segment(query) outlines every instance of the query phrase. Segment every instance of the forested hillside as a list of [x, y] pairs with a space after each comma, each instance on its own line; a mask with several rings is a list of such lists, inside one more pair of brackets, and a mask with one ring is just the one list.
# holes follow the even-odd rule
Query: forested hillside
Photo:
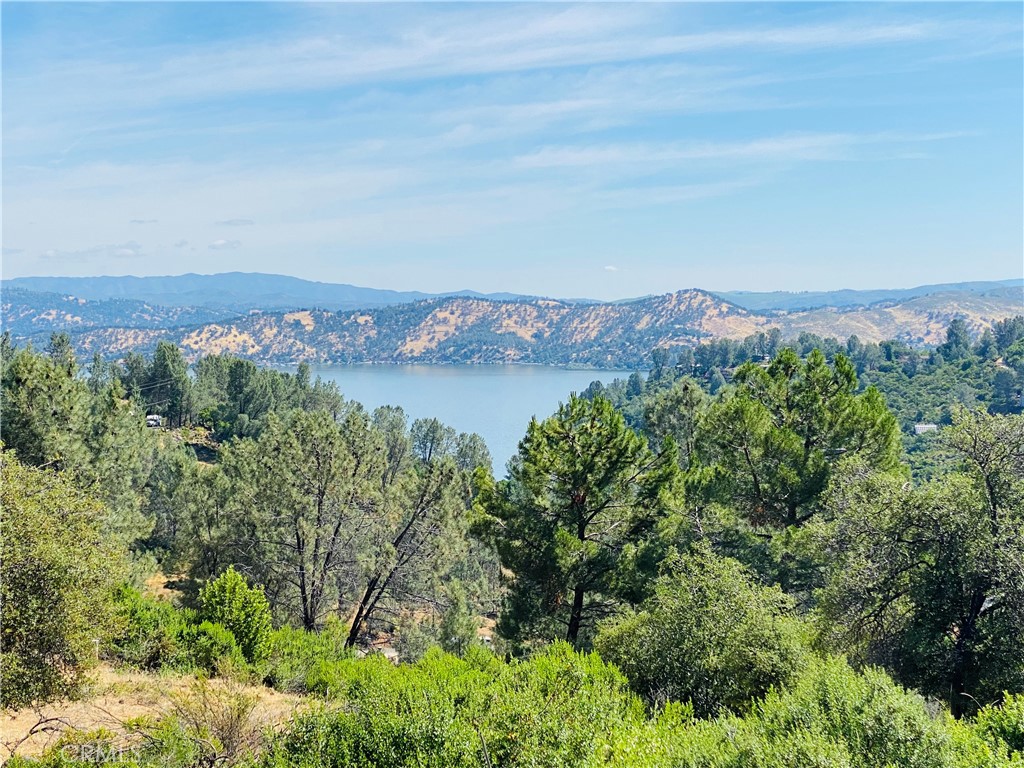
[[228, 309], [209, 307], [167, 306], [131, 299], [90, 300], [65, 294], [43, 293], [7, 287], [3, 290], [2, 299], [3, 327], [17, 339], [45, 343], [54, 330], [75, 331], [98, 328], [116, 328], [163, 329], [193, 325], [234, 318], [238, 313]]
[[[286, 374], [225, 353], [189, 361], [175, 344], [80, 367], [70, 337], [55, 335], [41, 352], [2, 343], [2, 697], [11, 722], [27, 722], [25, 731], [4, 740], [13, 765], [510, 766], [691, 766], [987, 768], [1024, 765], [1024, 381], [1024, 319], [1018, 316], [973, 339], [963, 319], [948, 324], [936, 349], [922, 352], [903, 344], [762, 333], [650, 354], [651, 373], [567, 397], [551, 416], [523, 425], [523, 438], [505, 476], [495, 476], [482, 440], [387, 406], [370, 413], [300, 367]], [[96, 721], [47, 714], [98, 698], [97, 669], [124, 703], [150, 678], [182, 692], [147, 700], [145, 713]], [[291, 703], [282, 717], [261, 705], [272, 693]], [[913, 425], [932, 418], [939, 429], [915, 438]], [[160, 428], [146, 427], [147, 413], [163, 417]]]
[[18, 293], [5, 301], [5, 318], [16, 341], [40, 340], [44, 328], [71, 332], [81, 355], [118, 356], [130, 351], [152, 354], [160, 340], [182, 347], [190, 359], [212, 354], [229, 353], [267, 364], [382, 362], [463, 363], [530, 363], [628, 368], [646, 368], [651, 349], [693, 347], [703, 340], [724, 339], [739, 341], [751, 335], [776, 329], [787, 340], [806, 333], [839, 338], [855, 335], [867, 343], [893, 339], [914, 346], [940, 344], [949, 322], [961, 318], [975, 337], [999, 321], [1024, 312], [1019, 292], [1008, 289], [985, 293], [962, 292], [919, 296], [900, 302], [844, 309], [825, 308], [808, 311], [759, 314], [729, 303], [703, 291], [692, 290], [618, 303], [575, 303], [545, 299], [506, 301], [461, 297], [437, 299], [351, 311], [333, 312], [321, 309], [252, 313], [183, 328], [179, 319], [196, 310], [167, 310], [168, 325], [148, 320], [154, 314], [138, 309], [115, 327], [96, 322], [92, 304], [82, 304], [77, 315], [69, 315], [65, 298], [51, 311], [26, 311]]

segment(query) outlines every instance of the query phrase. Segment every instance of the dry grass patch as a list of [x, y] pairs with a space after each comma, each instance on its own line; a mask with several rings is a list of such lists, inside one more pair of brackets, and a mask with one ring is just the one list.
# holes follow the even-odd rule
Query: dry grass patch
[[37, 756], [68, 733], [106, 730], [119, 739], [128, 739], [139, 722], [154, 722], [173, 714], [195, 738], [220, 743], [222, 749], [241, 749], [266, 729], [279, 727], [310, 702], [304, 697], [219, 678], [200, 682], [194, 676], [147, 673], [100, 665], [84, 698], [78, 701], [53, 703], [41, 707], [0, 711], [0, 757], [6, 758], [12, 755]]

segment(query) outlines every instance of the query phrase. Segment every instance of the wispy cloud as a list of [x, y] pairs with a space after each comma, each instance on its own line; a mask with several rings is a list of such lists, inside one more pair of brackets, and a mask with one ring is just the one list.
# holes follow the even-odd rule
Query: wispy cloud
[[[44, 83], [57, 88], [78, 107], [90, 111], [118, 106], [144, 106], [221, 98], [228, 95], [327, 90], [362, 84], [436, 80], [449, 77], [515, 75], [537, 71], [654, 61], [670, 57], [689, 57], [734, 51], [783, 54], [948, 40], [965, 36], [963, 23], [864, 16], [831, 23], [751, 24], [685, 32], [684, 16], [656, 6], [583, 5], [566, 8], [539, 5], [531, 7], [460, 8], [444, 14], [410, 13], [407, 6], [378, 9], [344, 8], [311, 26], [284, 31], [273, 39], [237, 39], [230, 45], [162, 46], [157, 61], [141, 62], [130, 56], [91, 60], [55, 58], [31, 78], [19, 78], [11, 83], [19, 98], [28, 98], [28, 90]], [[374, 13], [375, 35], [364, 34], [361, 14]], [[996, 29], [997, 40], [1014, 33], [1013, 29]]]
[[626, 165], [630, 166], [698, 161], [738, 161], [755, 162], [832, 160], [845, 157], [856, 147], [884, 144], [910, 144], [960, 138], [972, 135], [967, 131], [923, 134], [873, 133], [866, 134], [838, 133], [784, 135], [735, 142], [700, 142], [645, 144], [627, 143], [578, 146], [549, 146], [516, 158], [515, 163], [526, 168], [591, 167], [606, 165]]
[[38, 255], [42, 259], [48, 261], [64, 261], [68, 262], [81, 261], [93, 261], [103, 259], [138, 259], [145, 256], [146, 252], [138, 242], [130, 241], [125, 243], [100, 245], [89, 248], [69, 251], [52, 248], [43, 251]]
[[[5, 240], [27, 250], [7, 260], [24, 272], [45, 249], [59, 258], [124, 259], [92, 243], [135, 244], [154, 264], [201, 271], [216, 265], [273, 269], [287, 264], [343, 279], [429, 281], [455, 260], [476, 274], [533, 259], [540, 265], [561, 253], [595, 281], [626, 252], [647, 254], [712, 253], [736, 240], [734, 205], [753, 205], [748, 221], [794, 197], [811, 206], [806, 190], [826, 176], [838, 210], [848, 206], [851, 220], [881, 220], [901, 212], [889, 235], [911, 220], [916, 184], [970, 168], [1002, 178], [1001, 199], [1017, 200], [1004, 175], [984, 165], [987, 156], [1017, 157], [1019, 128], [998, 130], [997, 118], [1019, 102], [1019, 16], [995, 7], [890, 5], [760, 6], [756, 16], [719, 4], [448, 5], [326, 4], [245, 5], [246, 22], [187, 39], [177, 31], [195, 26], [203, 6], [116, 4], [87, 14], [16, 3], [11, 16], [41, 14], [46, 23], [4, 24], [4, 154]], [[776, 216], [751, 253], [783, 253], [784, 216]], [[1013, 65], [1013, 77], [988, 86], [985, 55]], [[607, 284], [641, 279], [643, 268], [632, 262]], [[866, 179], [865, 161], [888, 180], [882, 194]], [[935, 65], [937, 54], [962, 59], [970, 72]], [[797, 251], [808, 241], [804, 229], [793, 227]], [[950, 177], [949, 190], [967, 188]]]

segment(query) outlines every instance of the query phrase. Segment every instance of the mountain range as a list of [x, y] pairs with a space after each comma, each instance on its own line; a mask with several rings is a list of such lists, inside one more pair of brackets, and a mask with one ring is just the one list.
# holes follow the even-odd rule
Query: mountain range
[[516, 294], [506, 293], [483, 294], [465, 289], [443, 294], [368, 288], [346, 284], [327, 283], [274, 274], [232, 272], [207, 275], [190, 273], [176, 276], [22, 277], [4, 281], [4, 287], [69, 295], [94, 301], [129, 299], [169, 307], [207, 307], [244, 313], [253, 309], [280, 310], [302, 307], [318, 307], [335, 311], [393, 305], [446, 296], [462, 296], [500, 300], [524, 298]]
[[[539, 297], [512, 293], [481, 293], [470, 290], [435, 293], [390, 290], [305, 280], [284, 275], [232, 272], [208, 275], [188, 274], [173, 276], [24, 277], [4, 280], [3, 287], [66, 295], [94, 301], [115, 300], [132, 300], [165, 307], [211, 308], [246, 313], [253, 309], [282, 310], [313, 307], [335, 311], [386, 306], [451, 296], [505, 300], [531, 299]], [[1024, 292], [1024, 278], [1002, 281], [981, 281], [927, 285], [906, 289], [845, 290], [808, 292], [766, 292], [732, 291], [710, 293], [735, 305], [753, 311], [806, 310], [824, 307], [850, 307], [904, 300], [937, 293], [962, 292], [983, 294], [1003, 288], [1014, 288]], [[562, 299], [571, 303], [603, 303], [593, 299]], [[621, 299], [618, 304], [637, 300]]]
[[842, 338], [855, 334], [867, 342], [894, 338], [918, 345], [939, 344], [950, 320], [962, 316], [976, 334], [997, 320], [1024, 313], [1024, 280], [922, 286], [914, 289], [804, 293], [715, 293], [694, 289], [624, 301], [565, 300], [463, 291], [440, 296], [310, 282], [281, 276], [234, 273], [156, 278], [19, 278], [3, 282], [2, 324], [17, 342], [42, 344], [52, 331], [69, 331], [82, 355], [118, 356], [130, 351], [150, 351], [162, 339], [181, 345], [190, 356], [230, 351], [269, 364], [378, 362], [469, 363], [513, 362], [604, 367], [643, 367], [652, 348], [692, 345], [710, 337], [738, 339], [777, 326], [788, 339], [805, 332]]

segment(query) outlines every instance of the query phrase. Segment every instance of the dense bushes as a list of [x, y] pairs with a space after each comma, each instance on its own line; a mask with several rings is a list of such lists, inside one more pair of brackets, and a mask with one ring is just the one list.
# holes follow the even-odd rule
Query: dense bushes
[[298, 693], [307, 693], [318, 688], [326, 670], [339, 661], [354, 658], [354, 653], [346, 644], [349, 629], [336, 619], [327, 620], [321, 632], [311, 632], [286, 626], [274, 631], [272, 639], [272, 653], [264, 677], [264, 683], [280, 690]]
[[199, 616], [206, 621], [221, 624], [233, 635], [246, 661], [255, 664], [265, 661], [270, 654], [272, 630], [270, 605], [262, 589], [258, 587], [250, 587], [241, 575], [230, 566], [225, 572], [202, 587], [199, 598]]
[[433, 650], [418, 664], [395, 667], [379, 657], [338, 663], [321, 690], [344, 704], [341, 712], [334, 708], [301, 719], [281, 743], [271, 762], [278, 765], [379, 766], [388, 768], [411, 765], [422, 766], [579, 766], [623, 720], [643, 720], [643, 706], [628, 690], [624, 677], [593, 654], [577, 654], [566, 643], [556, 643], [529, 660], [501, 663], [487, 650], [471, 645], [464, 660]]
[[109, 642], [108, 653], [114, 660], [144, 669], [154, 670], [164, 668], [213, 674], [227, 664], [234, 670], [249, 670], [258, 674], [269, 657], [273, 641], [268, 603], [261, 589], [248, 586], [241, 575], [230, 569], [201, 589], [198, 610], [178, 609], [168, 601], [144, 596], [136, 590], [126, 587], [121, 589], [116, 599], [119, 629]]
[[413, 766], [617, 766], [621, 768], [792, 768], [796, 766], [831, 768], [994, 768], [1021, 764], [1024, 755], [1011, 756], [1009, 742], [1021, 734], [1013, 698], [1005, 710], [994, 710], [975, 726], [930, 713], [923, 699], [897, 686], [880, 670], [858, 674], [839, 658], [810, 662], [789, 688], [774, 689], [743, 716], [727, 715], [711, 720], [695, 719], [690, 706], [671, 703], [650, 717], [617, 671], [594, 655], [579, 654], [561, 642], [525, 661], [502, 663], [482, 650], [472, 649], [464, 661], [433, 651], [420, 664], [395, 667], [378, 657], [336, 664], [331, 684], [331, 704], [323, 710], [301, 718], [264, 760], [268, 766], [358, 766], [362, 768]]
[[191, 616], [190, 612], [177, 610], [169, 601], [144, 597], [139, 591], [129, 587], [122, 587], [115, 600], [118, 630], [111, 640], [106, 653], [113, 659], [138, 668], [152, 670], [168, 667], [182, 666], [181, 661], [180, 637]]
[[673, 700], [691, 702], [698, 717], [717, 714], [722, 708], [743, 711], [751, 699], [765, 695], [771, 687], [790, 683], [806, 655], [802, 624], [787, 615], [793, 603], [780, 589], [760, 587], [737, 561], [716, 556], [705, 548], [692, 556], [676, 559], [670, 574], [657, 580], [655, 596], [644, 604], [643, 611], [605, 623], [596, 641], [597, 651], [624, 671], [634, 689], [655, 706]]
[[[893, 683], [885, 673], [872, 669], [857, 673], [842, 658], [808, 658], [791, 680], [746, 705], [745, 713], [698, 719], [691, 703], [672, 702], [651, 711], [629, 688], [626, 677], [596, 654], [579, 653], [566, 643], [556, 643], [526, 659], [502, 661], [480, 645], [470, 645], [462, 659], [434, 648], [417, 664], [394, 665], [378, 654], [357, 660], [343, 646], [344, 627], [340, 625], [321, 634], [278, 630], [268, 665], [279, 680], [302, 678], [301, 689], [321, 697], [322, 705], [298, 716], [280, 735], [259, 737], [252, 725], [252, 700], [245, 692], [201, 684], [161, 720], [130, 729], [125, 738], [138, 766], [234, 765], [259, 763], [264, 768], [295, 766], [339, 768], [466, 768], [536, 766], [555, 768], [817, 768], [1008, 768], [1024, 766], [1024, 697], [1008, 696], [1002, 707], [985, 707], [975, 720], [958, 721]], [[194, 661], [210, 646], [209, 658], [238, 650], [229, 631], [218, 625], [189, 623], [180, 628], [176, 639]], [[134, 600], [133, 611], [155, 627], [169, 627], [169, 612], [145, 600]], [[736, 579], [732, 564], [712, 564], [708, 578]], [[57, 747], [40, 761], [47, 766], [69, 766]]]

